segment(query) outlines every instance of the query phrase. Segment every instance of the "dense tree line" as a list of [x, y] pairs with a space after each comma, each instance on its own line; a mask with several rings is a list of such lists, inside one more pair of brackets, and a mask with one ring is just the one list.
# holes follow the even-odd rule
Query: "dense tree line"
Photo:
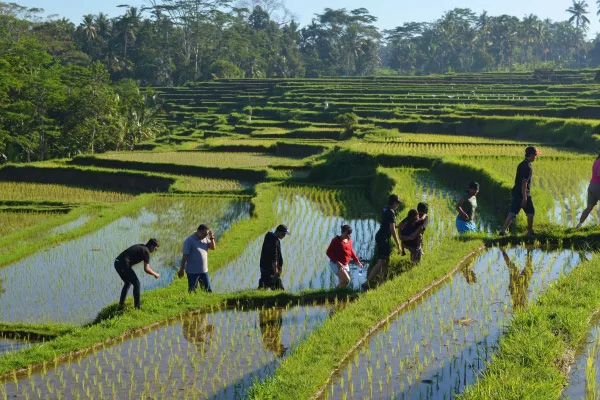
[[469, 9], [458, 8], [447, 12], [436, 21], [406, 23], [392, 30], [379, 31], [375, 26], [377, 19], [364, 8], [352, 10], [327, 8], [315, 16], [310, 24], [302, 28], [292, 19], [282, 0], [172, 0], [147, 0], [142, 8], [128, 7], [121, 17], [110, 19], [103, 14], [85, 15], [73, 33], [76, 46], [94, 60], [101, 61], [115, 78], [129, 77], [147, 85], [178, 85], [186, 82], [219, 78], [245, 77], [249, 78], [280, 77], [357, 76], [373, 75], [382, 67], [391, 72], [406, 74], [493, 71], [520, 68], [534, 69], [540, 67], [557, 68], [594, 67], [600, 65], [600, 38], [589, 42], [585, 38], [589, 23], [586, 0], [575, 0], [565, 11], [565, 21], [540, 20], [535, 14], [520, 18], [507, 15], [491, 16], [484, 12], [478, 15]]
[[154, 136], [159, 130], [154, 115], [158, 109], [153, 94], [139, 90], [135, 80], [127, 78], [112, 81], [109, 71], [102, 62], [96, 61], [76, 45], [74, 25], [65, 20], [41, 21], [36, 18], [40, 10], [23, 8], [14, 4], [0, 3], [0, 162], [13, 161], [31, 161], [118, 149], [132, 148], [136, 143]]
[[53, 17], [41, 18], [42, 10], [25, 8], [13, 3], [0, 3], [0, 158], [12, 160], [43, 160], [48, 158], [132, 147], [140, 141], [154, 136], [159, 130], [153, 117], [159, 108], [152, 93], [137, 87], [180, 85], [190, 82], [221, 78], [364, 76], [378, 73], [421, 74], [543, 68], [595, 67], [600, 65], [600, 37], [586, 42], [590, 11], [585, 0], [574, 0], [565, 11], [565, 21], [555, 22], [530, 15], [525, 17], [478, 15], [469, 9], [457, 8], [449, 11], [433, 22], [410, 22], [391, 30], [379, 31], [375, 25], [377, 18], [364, 8], [352, 10], [327, 8], [303, 28], [297, 24], [281, 0], [143, 0], [141, 7], [125, 7], [121, 16], [111, 19], [104, 14], [86, 15], [77, 23]]

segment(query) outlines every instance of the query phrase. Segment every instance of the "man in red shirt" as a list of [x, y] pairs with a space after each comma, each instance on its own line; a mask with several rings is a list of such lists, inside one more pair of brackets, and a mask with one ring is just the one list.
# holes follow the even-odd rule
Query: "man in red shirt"
[[352, 245], [352, 241], [350, 237], [352, 233], [352, 228], [348, 225], [343, 225], [341, 231], [341, 235], [334, 237], [331, 242], [326, 252], [326, 253], [330, 260], [330, 267], [333, 273], [338, 277], [339, 281], [338, 287], [342, 288], [347, 287], [350, 282], [349, 269], [349, 263], [352, 258], [362, 269], [363, 266], [353, 249]]

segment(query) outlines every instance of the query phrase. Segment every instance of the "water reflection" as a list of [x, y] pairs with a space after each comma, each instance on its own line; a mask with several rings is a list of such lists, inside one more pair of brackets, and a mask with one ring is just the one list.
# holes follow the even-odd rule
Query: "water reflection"
[[465, 386], [474, 382], [495, 350], [503, 329], [510, 320], [514, 309], [525, 306], [549, 286], [552, 281], [574, 269], [583, 259], [582, 254], [568, 250], [549, 250], [517, 247], [505, 249], [491, 248], [472, 262], [458, 274], [424, 298], [404, 311], [383, 330], [371, 338], [368, 344], [355, 354], [353, 359], [341, 369], [327, 389], [326, 397], [330, 399], [396, 398], [415, 399], [450, 399], [463, 391]]
[[46, 371], [35, 371], [30, 376], [24, 375], [16, 383], [12, 378], [4, 382], [0, 392], [10, 398], [19, 397], [34, 399], [61, 398], [182, 398], [241, 399], [254, 382], [272, 375], [282, 359], [315, 328], [319, 326], [332, 312], [329, 307], [314, 307], [268, 309], [254, 311], [232, 310], [217, 311], [209, 314], [196, 314], [185, 316], [179, 321], [153, 330], [142, 335], [124, 340], [56, 367], [49, 365]]
[[141, 272], [140, 267], [136, 267], [142, 287], [142, 292], [168, 285], [174, 278], [183, 240], [196, 229], [200, 221], [208, 223], [218, 236], [230, 228], [233, 223], [242, 218], [248, 218], [251, 205], [247, 200], [232, 199], [159, 197], [147, 206], [115, 221], [92, 233], [39, 252], [22, 260], [0, 269], [0, 280], [5, 291], [0, 296], [0, 317], [1, 321], [38, 323], [47, 322], [64, 322], [83, 323], [93, 319], [106, 304], [118, 301], [122, 281], [114, 271], [113, 260], [123, 250], [134, 243], [144, 243], [151, 237], [159, 237], [162, 247], [151, 257], [151, 267], [162, 276], [158, 280]]

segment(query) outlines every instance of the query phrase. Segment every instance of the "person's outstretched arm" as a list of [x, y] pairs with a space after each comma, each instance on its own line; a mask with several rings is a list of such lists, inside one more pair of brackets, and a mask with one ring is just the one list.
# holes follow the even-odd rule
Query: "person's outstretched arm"
[[148, 263], [144, 263], [144, 272], [155, 277], [156, 279], [160, 278], [160, 274], [159, 274], [155, 272], [150, 268], [150, 264]]

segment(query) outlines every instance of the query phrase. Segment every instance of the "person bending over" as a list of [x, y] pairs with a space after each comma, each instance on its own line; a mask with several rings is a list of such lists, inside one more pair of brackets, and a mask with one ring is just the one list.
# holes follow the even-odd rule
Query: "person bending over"
[[411, 257], [411, 261], [414, 263], [419, 263], [422, 257], [422, 244], [423, 232], [425, 228], [425, 219], [420, 219], [418, 211], [413, 209], [409, 211], [406, 223], [400, 234], [400, 239], [404, 247], [409, 250]]
[[157, 280], [161, 276], [152, 270], [149, 263], [150, 258], [150, 254], [160, 247], [157, 239], [151, 239], [144, 245], [139, 243], [128, 248], [124, 251], [115, 259], [114, 264], [115, 269], [124, 283], [121, 293], [119, 305], [123, 309], [129, 288], [133, 285], [134, 305], [136, 309], [140, 309], [141, 284], [138, 278], [132, 267], [140, 262], [144, 261], [144, 272], [155, 277]]

